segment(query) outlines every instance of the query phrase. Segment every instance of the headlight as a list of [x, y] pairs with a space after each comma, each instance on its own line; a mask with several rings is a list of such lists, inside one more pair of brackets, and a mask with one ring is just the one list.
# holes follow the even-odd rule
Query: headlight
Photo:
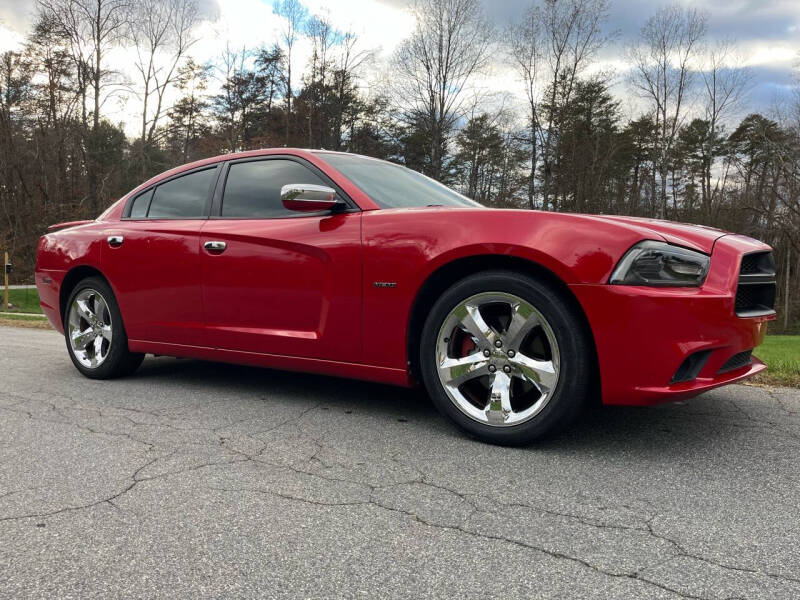
[[699, 286], [705, 281], [711, 258], [705, 254], [663, 242], [648, 240], [636, 244], [623, 256], [611, 276], [610, 284], [653, 286]]

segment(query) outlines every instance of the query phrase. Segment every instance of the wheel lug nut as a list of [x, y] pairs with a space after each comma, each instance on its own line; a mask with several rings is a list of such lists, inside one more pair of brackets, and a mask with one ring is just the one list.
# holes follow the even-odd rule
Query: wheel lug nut
[[491, 355], [491, 351], [488, 349], [487, 349], [483, 351], [483, 353], [485, 357], [489, 357]]
[[495, 346], [498, 348], [500, 348], [502, 345], [502, 341], [500, 340], [496, 340], [495, 342]]
[[513, 350], [508, 350], [508, 352], [507, 353], [510, 358], [513, 358], [515, 355], [515, 351]]
[[490, 373], [494, 373], [496, 371], [496, 367], [493, 365], [489, 365], [488, 369]]
[[509, 373], [511, 372], [511, 368], [509, 365], [505, 365], [503, 368], [503, 370], [505, 373]]

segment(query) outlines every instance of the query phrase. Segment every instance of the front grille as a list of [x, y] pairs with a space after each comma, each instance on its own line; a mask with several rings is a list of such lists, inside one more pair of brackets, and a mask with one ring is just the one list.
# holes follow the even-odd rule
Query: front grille
[[771, 252], [758, 252], [745, 255], [742, 257], [735, 303], [735, 313], [741, 317], [748, 317], [765, 316], [775, 314], [774, 308], [776, 287], [775, 268], [774, 259]]
[[741, 262], [740, 274], [754, 274], [769, 273], [774, 274], [775, 270], [774, 260], [771, 252], [760, 252], [748, 254], [743, 256]]
[[742, 352], [741, 352], [734, 355], [725, 362], [719, 370], [717, 375], [730, 371], [746, 366], [750, 364], [752, 350], [747, 350]]

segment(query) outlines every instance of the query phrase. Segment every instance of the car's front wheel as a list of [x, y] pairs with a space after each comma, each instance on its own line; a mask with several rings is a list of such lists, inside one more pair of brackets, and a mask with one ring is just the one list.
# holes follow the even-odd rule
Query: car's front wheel
[[114, 294], [107, 282], [98, 277], [89, 277], [78, 283], [71, 293], [65, 311], [64, 328], [66, 343], [70, 357], [78, 370], [87, 377], [95, 379], [106, 379], [130, 374], [138, 368], [144, 358], [143, 354], [129, 352], [127, 338], [122, 319]]
[[435, 303], [428, 317], [421, 337], [420, 364], [425, 385], [438, 409], [466, 431], [487, 442], [512, 445], [526, 444], [565, 425], [577, 415], [592, 387], [592, 357], [591, 344], [577, 309], [557, 287], [519, 273], [508, 271], [488, 271], [474, 274], [454, 284]]

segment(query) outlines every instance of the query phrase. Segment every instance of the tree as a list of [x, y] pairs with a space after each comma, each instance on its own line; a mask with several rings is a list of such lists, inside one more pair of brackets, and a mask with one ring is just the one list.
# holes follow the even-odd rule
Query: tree
[[528, 180], [528, 202], [531, 209], [535, 208], [535, 185], [537, 165], [537, 138], [539, 134], [539, 109], [540, 93], [538, 87], [544, 52], [544, 45], [541, 9], [533, 3], [525, 12], [520, 20], [509, 28], [508, 35], [511, 55], [524, 84], [526, 98], [528, 106], [528, 121], [530, 153], [530, 172]]
[[657, 132], [657, 126], [651, 115], [645, 115], [628, 123], [621, 133], [620, 143], [621, 147], [620, 158], [626, 166], [628, 183], [625, 187], [624, 199], [619, 201], [615, 212], [637, 216], [656, 214], [654, 178], [652, 172], [656, 159], [657, 150], [654, 143]]
[[353, 126], [361, 112], [372, 113], [381, 112], [382, 99], [375, 102], [361, 101], [359, 92], [357, 88], [357, 74], [362, 65], [371, 59], [371, 53], [357, 49], [358, 37], [353, 31], [343, 33], [339, 46], [338, 58], [335, 63], [334, 80], [336, 99], [334, 110], [333, 138], [331, 142], [331, 148], [340, 151], [343, 147], [344, 128], [346, 124], [351, 131], [351, 139]]
[[217, 68], [219, 81], [221, 85], [221, 92], [212, 99], [212, 107], [220, 132], [226, 139], [227, 143], [225, 150], [229, 152], [235, 152], [241, 149], [240, 142], [245, 124], [245, 113], [252, 103], [252, 95], [258, 93], [254, 73], [247, 68], [247, 64], [251, 56], [251, 51], [244, 47], [239, 50], [233, 50], [227, 43]]
[[284, 78], [282, 67], [284, 60], [283, 53], [277, 44], [273, 44], [270, 48], [261, 48], [258, 52], [255, 61], [255, 65], [261, 81], [265, 88], [264, 93], [266, 104], [266, 110], [268, 114], [272, 114], [273, 103], [279, 93], [279, 89], [281, 82]]
[[661, 217], [667, 218], [667, 188], [670, 166], [669, 162], [675, 140], [687, 111], [686, 101], [694, 79], [693, 61], [696, 57], [699, 45], [707, 29], [705, 14], [695, 9], [674, 5], [659, 9], [646, 23], [642, 29], [637, 43], [628, 51], [634, 65], [631, 81], [635, 90], [649, 102], [658, 129], [656, 142], [658, 154], [653, 174], [658, 173], [660, 178]]
[[[130, 19], [130, 0], [38, 0], [38, 10], [40, 18], [54, 25], [59, 34], [69, 41], [70, 53], [78, 75], [78, 88], [82, 101], [82, 121], [85, 134], [83, 148], [88, 184], [88, 197], [91, 208], [95, 212], [99, 209], [98, 196], [98, 186], [102, 184], [99, 164], [102, 158], [99, 153], [105, 139], [101, 130], [101, 110], [108, 88], [116, 84], [113, 71], [107, 70], [105, 62], [107, 52], [122, 39]], [[91, 105], [87, 106], [89, 88], [92, 94]], [[87, 125], [91, 115], [91, 128]]]
[[713, 203], [720, 189], [720, 180], [717, 181], [717, 186], [712, 190], [712, 171], [715, 158], [721, 155], [720, 149], [723, 141], [722, 124], [729, 113], [739, 105], [749, 85], [750, 73], [748, 69], [737, 64], [732, 66], [730, 62], [735, 59], [739, 64], [742, 60], [735, 56], [732, 44], [725, 40], [715, 43], [708, 53], [708, 57], [702, 73], [705, 95], [705, 118], [708, 123], [708, 134], [704, 142], [703, 156], [704, 158], [701, 185], [702, 202], [706, 219], [710, 219]]
[[176, 84], [181, 95], [169, 111], [167, 116], [170, 120], [169, 136], [173, 147], [177, 150], [182, 163], [188, 162], [191, 151], [208, 128], [205, 121], [205, 113], [210, 105], [204, 94], [207, 88], [210, 67], [206, 65], [199, 65], [190, 58], [177, 72]]
[[416, 138], [424, 144], [426, 174], [439, 179], [444, 173], [448, 139], [462, 111], [463, 92], [472, 77], [483, 69], [488, 59], [491, 30], [483, 15], [478, 0], [417, 0], [412, 9], [417, 24], [410, 38], [401, 45], [395, 57], [394, 66], [398, 88], [397, 95], [405, 101], [402, 108], [407, 124], [414, 126], [421, 135]]
[[457, 151], [453, 161], [453, 169], [462, 183], [460, 187], [464, 194], [487, 206], [510, 207], [520, 207], [519, 193], [526, 188], [526, 177], [522, 175], [527, 156], [525, 149], [519, 145], [519, 136], [512, 130], [503, 131], [499, 123], [512, 121], [511, 116], [507, 111], [501, 110], [492, 115], [484, 113], [471, 117], [465, 126], [460, 130], [455, 139]]
[[[608, 12], [608, 0], [544, 0], [543, 10], [539, 13], [544, 40], [544, 56], [546, 61], [550, 108], [545, 125], [538, 130], [543, 137], [542, 143], [543, 174], [542, 193], [544, 210], [548, 208], [552, 175], [556, 166], [551, 162], [553, 141], [561, 124], [561, 111], [558, 102], [569, 103], [575, 84], [582, 71], [607, 40], [602, 31]], [[559, 98], [558, 92], [559, 86], [563, 89]]]
[[622, 144], [619, 132], [621, 118], [618, 101], [613, 98], [604, 79], [597, 78], [570, 83], [566, 75], [561, 77], [555, 95], [548, 89], [548, 96], [556, 98], [554, 107], [548, 103], [543, 106], [543, 112], [550, 121], [550, 112], [556, 110], [560, 111], [558, 136], [554, 136], [552, 156], [542, 157], [550, 164], [559, 165], [552, 175], [552, 203], [561, 209], [582, 212], [611, 212], [616, 182], [627, 173], [627, 166], [620, 162], [618, 157]]
[[198, 21], [198, 8], [195, 0], [139, 0], [133, 5], [128, 34], [136, 53], [135, 65], [141, 79], [142, 88], [139, 94], [142, 103], [140, 145], [140, 174], [143, 178], [147, 170], [147, 148], [151, 145], [162, 113], [165, 94], [177, 77], [179, 66], [188, 50], [196, 41], [193, 30]]
[[292, 84], [292, 53], [299, 34], [307, 17], [306, 11], [298, 0], [276, 0], [274, 7], [275, 13], [284, 19], [284, 25], [281, 35], [283, 44], [282, 53], [284, 58], [285, 88], [284, 96], [286, 104], [285, 129], [285, 144], [289, 146], [293, 95]]
[[19, 53], [8, 51], [0, 54], [0, 140], [0, 198], [4, 228], [9, 233], [7, 243], [7, 247], [14, 253], [30, 226], [25, 223], [22, 207], [33, 200], [33, 191], [28, 184], [27, 178], [23, 176], [25, 160], [25, 132], [30, 125], [26, 120], [26, 106], [30, 100], [32, 76], [29, 65]]
[[491, 197], [495, 174], [502, 161], [503, 153], [503, 139], [497, 127], [491, 122], [488, 114], [484, 113], [478, 116], [470, 118], [466, 125], [461, 129], [456, 137], [456, 143], [458, 151], [454, 159], [454, 165], [464, 183], [463, 188], [466, 195], [483, 203], [488, 203]]
[[[64, 206], [66, 200], [74, 196], [75, 190], [68, 172], [68, 156], [79, 152], [79, 148], [73, 146], [70, 139], [73, 128], [76, 106], [80, 99], [76, 85], [76, 77], [75, 68], [63, 39], [59, 36], [57, 24], [41, 16], [35, 23], [25, 51], [33, 70], [45, 74], [40, 83], [33, 83], [37, 89], [38, 113], [43, 116], [39, 129], [42, 151], [47, 156], [42, 159], [56, 166], [54, 175], [48, 168], [48, 175], [42, 187], [51, 206], [55, 206], [60, 211]], [[55, 154], [54, 160], [49, 157]]]

